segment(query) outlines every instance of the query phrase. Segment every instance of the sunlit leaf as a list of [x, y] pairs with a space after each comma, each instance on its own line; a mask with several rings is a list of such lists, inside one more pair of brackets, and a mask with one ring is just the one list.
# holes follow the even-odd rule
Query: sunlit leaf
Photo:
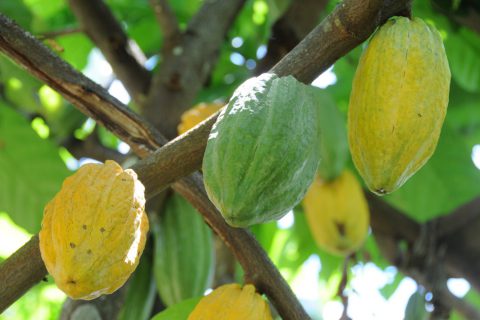
[[6, 210], [14, 222], [31, 233], [39, 231], [44, 206], [54, 195], [59, 189], [63, 180], [67, 175], [68, 171], [58, 154], [58, 150], [50, 141], [41, 139], [35, 132], [27, 121], [5, 104], [0, 102], [0, 210]]
[[475, 168], [471, 158], [471, 151], [462, 140], [460, 136], [448, 127], [444, 126], [436, 151], [428, 163], [413, 176], [403, 187], [383, 198], [417, 221], [422, 222], [450, 212], [460, 205], [480, 194], [480, 171]]
[[196, 297], [198, 298], [193, 298], [185, 300], [166, 309], [166, 310], [159, 313], [152, 318], [152, 320], [186, 320], [189, 314], [191, 313], [202, 297]]

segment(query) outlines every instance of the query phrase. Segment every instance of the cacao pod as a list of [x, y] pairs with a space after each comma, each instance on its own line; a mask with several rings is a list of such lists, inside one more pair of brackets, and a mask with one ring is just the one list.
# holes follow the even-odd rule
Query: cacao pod
[[443, 44], [438, 31], [417, 18], [394, 17], [387, 21], [375, 34], [361, 56], [353, 82], [348, 115], [349, 139], [350, 149], [354, 163], [370, 190], [379, 195], [390, 193], [398, 188], [427, 162], [435, 150], [447, 109], [449, 93], [450, 72]]
[[144, 208], [145, 204], [144, 189], [135, 172], [129, 169], [123, 170], [116, 162], [107, 160], [104, 164], [85, 164], [74, 174], [65, 180], [61, 189], [45, 207], [41, 230], [39, 235], [41, 256], [48, 271], [53, 277], [57, 286], [71, 298], [89, 300], [104, 294], [112, 293], [124, 284], [138, 264], [144, 248], [149, 224]]
[[216, 289], [208, 295], [202, 298], [190, 315], [187, 320], [271, 320], [272, 316], [267, 302], [255, 291], [255, 287], [250, 284], [246, 284], [243, 288], [238, 284], [227, 284]]
[[345, 121], [341, 113], [337, 108], [331, 97], [327, 93], [315, 88], [314, 92], [318, 107], [319, 117], [319, 128], [321, 136], [320, 143], [320, 156], [321, 160], [318, 168], [317, 173], [323, 180], [328, 181], [332, 180], [341, 174], [348, 158], [348, 145]]
[[225, 105], [222, 103], [214, 102], [212, 103], [201, 103], [196, 105], [192, 108], [183, 113], [181, 117], [181, 121], [177, 128], [179, 136], [195, 126], [199, 123], [203, 121], [223, 107]]
[[355, 251], [362, 245], [368, 234], [369, 224], [369, 213], [368, 206], [361, 187], [354, 175], [350, 171], [344, 170], [341, 175], [334, 180], [329, 182], [325, 182], [318, 176], [310, 187], [303, 201], [303, 205], [307, 219], [309, 227], [316, 242], [319, 247], [331, 253], [341, 255], [347, 255]]
[[228, 224], [237, 227], [243, 227], [280, 218], [300, 202], [314, 177], [319, 161], [319, 149], [314, 147], [319, 144], [319, 137], [316, 106], [312, 97], [311, 88], [298, 82], [292, 77], [279, 78], [271, 74], [264, 74], [256, 78], [249, 79], [236, 90], [226, 108], [222, 110], [210, 133], [203, 161], [204, 182], [209, 197], [222, 214]]
[[160, 218], [159, 223], [153, 223], [155, 251], [154, 262], [154, 274], [159, 294], [163, 302], [168, 306], [178, 303], [186, 299], [203, 295], [206, 289], [210, 286], [213, 275], [214, 257], [212, 235], [210, 228], [206, 225], [201, 215], [185, 200], [181, 196], [174, 194], [167, 202], [165, 210]]

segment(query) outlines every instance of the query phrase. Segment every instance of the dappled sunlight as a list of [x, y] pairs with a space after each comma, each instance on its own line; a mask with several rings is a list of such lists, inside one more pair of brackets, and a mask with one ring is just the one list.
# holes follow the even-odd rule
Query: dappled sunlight
[[15, 224], [10, 218], [6, 212], [0, 212], [0, 233], [1, 237], [0, 246], [0, 258], [7, 258], [28, 241], [32, 235], [30, 234], [24, 229]]

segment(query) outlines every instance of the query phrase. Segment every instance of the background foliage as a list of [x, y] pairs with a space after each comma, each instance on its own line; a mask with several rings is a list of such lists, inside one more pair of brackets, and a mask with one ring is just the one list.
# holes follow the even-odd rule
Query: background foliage
[[[4, 233], [15, 225], [30, 234], [38, 232], [44, 206], [59, 188], [62, 180], [80, 164], [66, 149], [73, 140], [84, 140], [95, 135], [106, 148], [121, 149], [121, 142], [105, 130], [100, 129], [55, 92], [16, 66], [4, 56], [0, 56], [0, 211], [6, 212], [0, 216], [0, 229], [1, 247], [7, 242], [15, 242], [15, 246], [0, 252], [0, 259], [7, 258], [23, 241]], [[424, 222], [449, 212], [480, 194], [480, 173], [472, 161], [472, 150], [480, 141], [480, 39], [479, 35], [435, 10], [431, 1], [414, 1], [413, 14], [436, 26], [442, 34], [452, 73], [450, 102], [446, 121], [437, 150], [428, 164], [403, 187], [384, 199], [417, 221]], [[251, 75], [259, 59], [264, 56], [272, 25], [288, 5], [288, 0], [250, 0], [241, 12], [222, 47], [219, 62], [207, 85], [198, 95], [197, 101], [226, 100], [236, 87]], [[78, 26], [66, 2], [61, 0], [0, 1], [0, 11], [40, 38], [58, 54], [76, 68], [83, 71], [104, 86], [112, 88], [115, 83], [113, 74], [97, 60], [92, 72], [92, 64], [98, 53], [88, 38], [75, 30]], [[288, 281], [294, 284], [309, 258], [318, 257], [321, 265], [318, 282], [323, 303], [336, 297], [337, 289], [342, 276], [343, 259], [328, 254], [315, 247], [300, 206], [291, 217], [293, 224], [265, 224], [252, 228], [258, 239]], [[108, 0], [108, 4], [131, 38], [135, 39], [149, 59], [149, 67], [154, 68], [163, 59], [159, 54], [163, 41], [160, 29], [147, 0]], [[63, 298], [51, 284], [42, 284], [32, 290], [2, 315], [0, 319], [57, 319]], [[362, 48], [357, 48], [339, 60], [328, 74], [334, 81], [324, 90], [332, 96], [339, 109], [345, 113], [347, 109], [352, 79]], [[404, 276], [392, 270], [379, 253], [373, 238], [369, 238], [365, 246], [354, 259], [349, 261], [350, 266], [372, 263], [392, 276], [380, 291], [387, 300], [393, 293]], [[169, 1], [183, 28], [203, 2], [199, 0]], [[461, 1], [452, 1], [449, 11], [461, 10]], [[472, 291], [465, 297], [480, 305], [477, 294]], [[49, 33], [64, 30], [72, 30], [63, 35], [50, 37]], [[330, 1], [325, 14], [333, 9], [338, 1]], [[347, 275], [355, 277], [352, 267]]]

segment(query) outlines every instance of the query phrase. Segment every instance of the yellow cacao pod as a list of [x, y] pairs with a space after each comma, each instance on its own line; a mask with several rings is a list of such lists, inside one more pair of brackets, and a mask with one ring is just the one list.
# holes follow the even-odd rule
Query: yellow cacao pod
[[71, 298], [89, 300], [104, 294], [112, 293], [124, 284], [138, 264], [144, 248], [149, 225], [145, 210], [144, 186], [137, 178], [136, 173], [129, 169], [123, 170], [115, 161], [106, 161], [105, 164], [85, 164], [74, 174], [65, 180], [61, 189], [45, 207], [41, 230], [39, 235], [41, 255], [47, 269], [54, 279], [57, 286]]
[[347, 255], [355, 251], [362, 245], [368, 234], [369, 222], [369, 209], [361, 187], [355, 176], [349, 171], [345, 170], [337, 178], [328, 182], [323, 182], [318, 175], [310, 187], [303, 201], [303, 205], [307, 219], [309, 227], [316, 242], [319, 247], [331, 253], [339, 255]]
[[180, 123], [177, 128], [179, 135], [184, 133], [206, 119], [217, 111], [224, 106], [224, 103], [214, 102], [212, 103], [201, 103], [196, 105], [182, 114]]
[[394, 17], [389, 20], [377, 31], [364, 51], [360, 59], [353, 82], [348, 115], [349, 143], [354, 163], [370, 190], [379, 195], [390, 193], [398, 188], [427, 162], [435, 150], [447, 109], [449, 93], [450, 73], [447, 59], [441, 38], [437, 30], [417, 18]]
[[242, 288], [239, 284], [227, 284], [216, 289], [208, 295], [202, 298], [189, 316], [187, 320], [271, 320], [272, 318], [268, 304], [255, 290], [255, 286], [248, 284]]

